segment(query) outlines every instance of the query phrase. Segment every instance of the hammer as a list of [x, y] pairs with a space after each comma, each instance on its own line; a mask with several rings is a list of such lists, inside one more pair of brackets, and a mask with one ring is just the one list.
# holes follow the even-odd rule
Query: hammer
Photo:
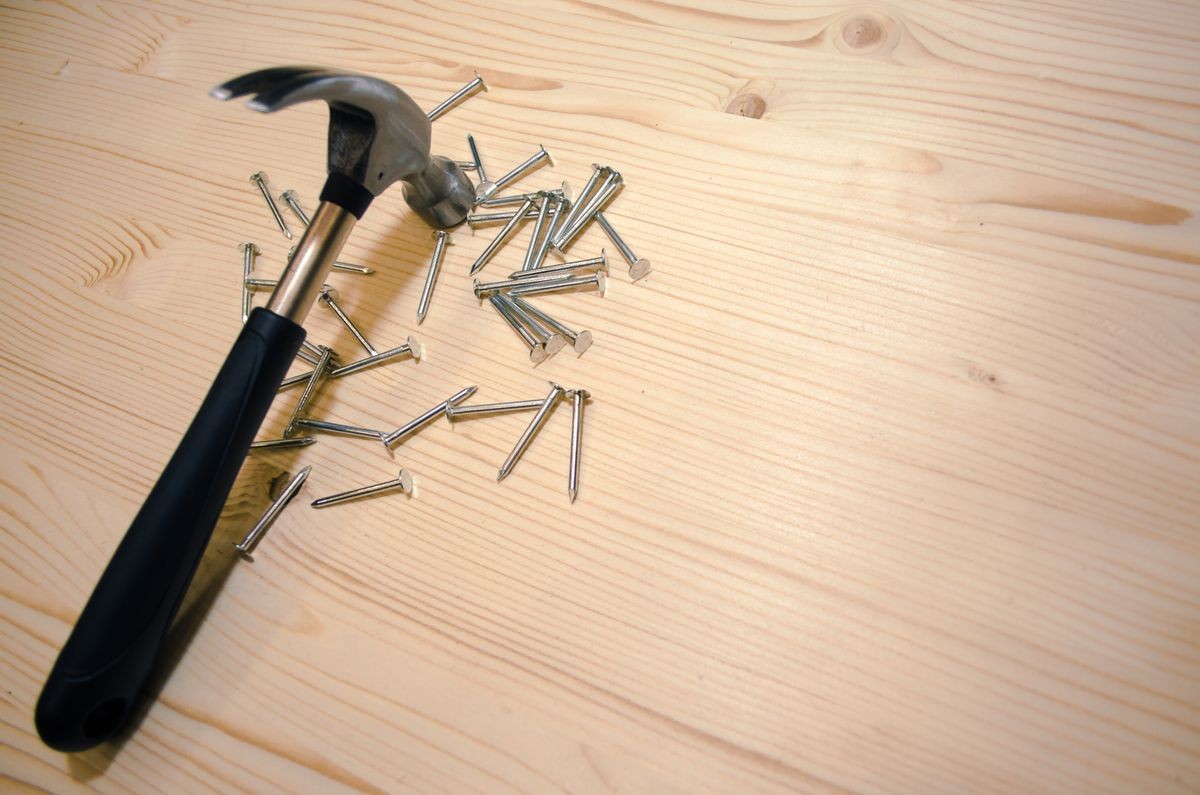
[[151, 671], [248, 450], [305, 335], [302, 324], [353, 227], [376, 197], [399, 180], [406, 203], [428, 224], [441, 229], [462, 223], [474, 200], [474, 187], [454, 161], [430, 155], [430, 120], [408, 95], [388, 82], [368, 76], [318, 67], [295, 66], [266, 69], [243, 75], [214, 88], [210, 94], [221, 101], [250, 94], [249, 108], [268, 113], [308, 100], [323, 100], [329, 104], [328, 174], [319, 205], [267, 305], [252, 312], [185, 435], [113, 555], [51, 670], [36, 707], [35, 723], [43, 742], [57, 750], [75, 753], [115, 736], [125, 725]]

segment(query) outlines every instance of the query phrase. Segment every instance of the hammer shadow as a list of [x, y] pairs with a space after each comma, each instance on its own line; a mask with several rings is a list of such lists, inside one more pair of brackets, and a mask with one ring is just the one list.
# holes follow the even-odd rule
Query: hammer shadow
[[69, 774], [76, 780], [87, 782], [105, 774], [108, 768], [139, 729], [189, 648], [205, 618], [215, 604], [224, 585], [240, 557], [232, 547], [246, 532], [246, 515], [259, 516], [270, 502], [269, 485], [280, 482], [282, 457], [293, 458], [299, 451], [275, 453], [271, 462], [248, 459], [231, 494], [247, 490], [246, 483], [261, 483], [265, 486], [247, 492], [247, 497], [232, 507], [228, 503], [224, 509], [174, 621], [165, 638], [160, 655], [121, 733], [112, 739], [84, 752], [67, 755]]

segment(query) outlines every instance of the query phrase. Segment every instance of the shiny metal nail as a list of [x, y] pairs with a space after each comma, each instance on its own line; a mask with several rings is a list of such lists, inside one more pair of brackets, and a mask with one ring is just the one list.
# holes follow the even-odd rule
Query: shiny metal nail
[[301, 418], [296, 420], [295, 425], [299, 428], [367, 438], [378, 439], [383, 435], [381, 431], [311, 419]]
[[523, 279], [512, 278], [491, 282], [482, 282], [477, 279], [473, 280], [473, 292], [477, 298], [481, 299], [497, 292], [502, 292], [514, 288], [542, 282], [559, 282], [569, 277], [559, 274], [551, 274], [543, 276], [531, 275]]
[[255, 258], [260, 252], [253, 242], [243, 242], [239, 247], [243, 254], [242, 312], [242, 319], [243, 325], [247, 322], [251, 307], [251, 296], [247, 282], [251, 277]]
[[468, 398], [477, 390], [478, 386], [468, 386], [411, 421], [392, 432], [382, 436], [381, 440], [385, 447], [390, 450], [398, 441], [410, 435], [431, 422], [440, 415], [444, 414], [446, 408]]
[[552, 201], [552, 195], [548, 192], [538, 192], [540, 202], [531, 238], [523, 261], [522, 270], [529, 270], [536, 267], [535, 258], [542, 249], [542, 238], [546, 228], [547, 217]]
[[612, 172], [611, 167], [593, 164], [593, 172], [579, 194], [573, 201], [573, 207], [559, 223], [560, 229], [564, 229], [570, 225], [584, 208], [588, 200], [594, 193], [596, 186]]
[[256, 171], [250, 176], [250, 181], [257, 185], [271, 212], [278, 227], [285, 237], [289, 239], [293, 239], [293, 234], [287, 226], [272, 195], [267, 187], [266, 182], [267, 178], [266, 174], [260, 171]]
[[[343, 272], [365, 275], [370, 275], [374, 273], [373, 269], [365, 266], [341, 261], [336, 261], [331, 266], [332, 270]], [[290, 261], [295, 251], [296, 246], [292, 246], [287, 253], [287, 261]]]
[[284, 201], [305, 227], [309, 226], [310, 220], [308, 216], [300, 206], [296, 197], [294, 190], [289, 189], [280, 194], [280, 199]]
[[570, 291], [593, 286], [600, 297], [604, 296], [606, 285], [606, 276], [598, 270], [594, 275], [582, 278], [577, 277], [571, 278], [538, 280], [532, 279], [508, 290], [508, 296], [523, 296]]
[[[406, 354], [410, 354], [414, 360], [419, 360], [422, 354], [421, 344], [414, 337], [408, 336], [406, 344], [349, 363], [331, 370], [328, 378], [336, 379], [385, 362]], [[312, 376], [311, 371], [290, 377], [281, 382], [280, 390], [305, 382]]]
[[598, 211], [594, 216], [596, 221], [618, 249], [629, 265], [628, 273], [632, 281], [636, 281], [647, 275], [651, 270], [651, 262], [647, 259], [639, 258], [616, 231], [602, 212]]
[[250, 447], [250, 451], [259, 450], [267, 450], [291, 448], [304, 447], [315, 443], [317, 441], [312, 437], [294, 437], [257, 441], [253, 442]]
[[477, 174], [479, 182], [484, 182], [488, 180], [481, 159], [474, 136], [468, 133], [467, 138], [468, 145], [475, 168], [475, 173]]
[[577, 389], [571, 391], [570, 395], [572, 399], [572, 411], [569, 466], [568, 479], [568, 491], [570, 500], [572, 504], [576, 499], [578, 492], [579, 472], [581, 456], [583, 409], [584, 402], [591, 396], [587, 390]]
[[544, 361], [548, 356], [544, 343], [536, 338], [521, 322], [516, 315], [503, 300], [499, 293], [493, 293], [488, 300], [505, 321], [518, 335], [528, 347], [530, 360], [536, 365]]
[[521, 207], [506, 224], [496, 237], [479, 256], [470, 270], [470, 275], [474, 275], [480, 271], [502, 246], [515, 232], [524, 221], [526, 212], [533, 206], [532, 200], [526, 200]]
[[[501, 211], [498, 212], [469, 214], [466, 219], [469, 227], [476, 229], [483, 226], [497, 225], [511, 221], [517, 214], [512, 211], [507, 212]], [[539, 210], [531, 209], [525, 213], [525, 220], [536, 220]], [[556, 215], [552, 208], [548, 214], [551, 221]], [[535, 194], [532, 199], [534, 203], [538, 202], [540, 197]]]
[[566, 391], [560, 386], [552, 382], [551, 390], [542, 403], [538, 411], [520, 437], [504, 463], [498, 471], [497, 481], [501, 481], [509, 475], [529, 445], [536, 433], [543, 425]]
[[623, 186], [623, 180], [619, 172], [612, 171], [602, 184], [600, 188], [570, 225], [561, 228], [552, 244], [559, 252], [564, 252], [587, 226], [589, 221], [602, 209]]
[[316, 390], [322, 380], [327, 376], [332, 358], [333, 351], [326, 347], [320, 346], [322, 353], [306, 384], [305, 389], [296, 405], [282, 434], [283, 438], [290, 437], [295, 433], [296, 421], [303, 416], [309, 404], [315, 395]]
[[431, 259], [425, 283], [419, 301], [417, 312], [418, 324], [422, 323], [427, 313], [434, 287], [438, 277], [447, 246], [452, 244], [451, 234], [443, 230], [438, 230], [433, 233], [435, 241], [435, 249]]
[[311, 472], [311, 466], [306, 466], [293, 477], [280, 494], [272, 503], [240, 543], [233, 544], [239, 553], [249, 558], [252, 552], [283, 509], [291, 500], [299, 490]]
[[540, 408], [544, 399], [534, 399], [532, 400], [516, 401], [468, 406], [448, 406], [444, 412], [448, 420], [486, 416]]
[[[551, 240], [560, 219], [570, 205], [570, 198], [563, 192], [551, 193], [552, 205], [537, 249], [533, 257], [531, 267], [527, 270], [536, 270], [542, 267], [551, 245]], [[563, 182], [564, 188], [567, 189], [567, 184]]]
[[468, 98], [481, 91], [485, 92], [489, 89], [477, 72], [473, 79], [441, 103], [427, 113], [427, 117], [431, 122], [436, 120], [449, 111], [461, 104]]
[[550, 154], [543, 145], [539, 145], [539, 151], [535, 154], [515, 167], [505, 175], [493, 182], [480, 182], [476, 188], [476, 201], [487, 199], [505, 187], [544, 163], [548, 163], [552, 166], [553, 160]]
[[398, 489], [404, 493], [412, 494], [414, 482], [412, 475], [406, 470], [400, 469], [397, 479], [343, 492], [314, 500], [311, 504], [313, 508], [320, 508]]
[[524, 284], [532, 279], [546, 278], [550, 276], [561, 277], [576, 271], [585, 270], [599, 271], [608, 274], [608, 266], [606, 252], [602, 249], [601, 255], [586, 259], [560, 263], [553, 265], [544, 265], [529, 271], [516, 271], [510, 274], [508, 278]]
[[321, 292], [319, 297], [335, 314], [344, 325], [367, 352], [369, 356], [374, 356], [379, 353], [367, 340], [336, 301], [339, 292], [331, 288], [325, 288]]
[[582, 354], [591, 346], [593, 339], [591, 332], [587, 330], [576, 332], [519, 296], [509, 296], [512, 303], [547, 326], [563, 336], [572, 346], [574, 351], [578, 354]]
[[476, 167], [474, 161], [466, 161], [456, 160], [455, 163], [458, 167], [464, 171], [474, 171]]
[[546, 327], [505, 295], [501, 294], [499, 296], [514, 313], [518, 320], [544, 345], [548, 358], [554, 356], [567, 344], [564, 336]]
[[504, 196], [493, 196], [487, 199], [477, 202], [477, 206], [490, 208], [497, 207], [518, 205], [527, 199], [537, 201], [537, 192], [531, 192], [532, 193], [515, 194]]

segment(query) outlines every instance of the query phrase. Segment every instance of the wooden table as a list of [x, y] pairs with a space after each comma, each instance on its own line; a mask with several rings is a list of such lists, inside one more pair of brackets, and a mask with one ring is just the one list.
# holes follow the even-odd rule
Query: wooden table
[[[0, 16], [4, 277], [0, 768], [12, 787], [113, 791], [815, 793], [1180, 793], [1200, 791], [1200, 50], [1200, 8], [1189, 2], [803, 3], [545, 3], [198, 3], [21, 4]], [[506, 482], [494, 474], [530, 415], [434, 424], [388, 458], [374, 442], [325, 436], [305, 450], [253, 456], [244, 468], [175, 630], [155, 701], [129, 739], [68, 758], [40, 745], [30, 719], [43, 679], [105, 563], [184, 429], [239, 327], [240, 241], [259, 244], [261, 276], [278, 274], [287, 248], [247, 176], [259, 168], [311, 208], [324, 176], [325, 109], [310, 104], [268, 117], [206, 97], [210, 86], [253, 67], [297, 62], [326, 64], [392, 79], [429, 108], [479, 72], [492, 89], [434, 123], [434, 150], [464, 160], [470, 131], [496, 174], [546, 145], [557, 163], [519, 183], [526, 190], [585, 180], [594, 161], [618, 166], [627, 183], [608, 216], [655, 272], [632, 284], [616, 260], [608, 294], [547, 297], [544, 307], [597, 338], [592, 350], [531, 367], [517, 338], [469, 292], [466, 270], [492, 234], [458, 231], [427, 321], [416, 326], [415, 307], [433, 243], [394, 189], [374, 204], [342, 257], [378, 268], [372, 277], [334, 275], [344, 305], [378, 347], [418, 334], [428, 355], [340, 381], [321, 392], [314, 416], [388, 429], [472, 383], [480, 402], [543, 396], [547, 378], [591, 390], [579, 501], [565, 495], [569, 410], [560, 409]], [[314, 474], [249, 563], [230, 548], [267, 504], [271, 481], [308, 463]], [[392, 477], [399, 465], [416, 473], [418, 492], [312, 511], [311, 498]], [[319, 307], [308, 321], [310, 337], [350, 354], [355, 342]], [[500, 278], [520, 261], [520, 238], [483, 273]], [[261, 435], [277, 435], [294, 397], [275, 406]], [[613, 248], [592, 228], [571, 253]]]

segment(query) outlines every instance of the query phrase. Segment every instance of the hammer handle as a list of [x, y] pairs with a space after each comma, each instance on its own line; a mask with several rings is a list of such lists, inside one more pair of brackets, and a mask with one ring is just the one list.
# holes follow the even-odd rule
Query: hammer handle
[[305, 336], [302, 326], [265, 308], [254, 309], [184, 437], [112, 557], [54, 665], [36, 706], [35, 723], [44, 743], [60, 751], [81, 751], [112, 737], [125, 725], [137, 696], [147, 680], [248, 450], [275, 396], [276, 391]]

